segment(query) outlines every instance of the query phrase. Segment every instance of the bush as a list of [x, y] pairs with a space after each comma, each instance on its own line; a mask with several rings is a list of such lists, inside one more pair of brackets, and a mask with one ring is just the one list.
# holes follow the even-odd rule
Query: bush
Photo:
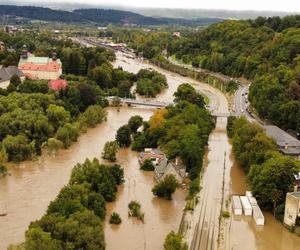
[[167, 175], [164, 179], [154, 186], [152, 190], [153, 194], [159, 197], [164, 198], [170, 200], [172, 199], [172, 195], [176, 190], [179, 184], [176, 179], [174, 175], [170, 174], [171, 175]]
[[230, 216], [230, 215], [229, 211], [222, 211], [222, 217], [225, 218], [229, 218]]
[[113, 212], [110, 217], [109, 222], [111, 224], [117, 224], [117, 225], [121, 223], [122, 221], [118, 213], [114, 212]]
[[139, 202], [135, 201], [131, 201], [128, 205], [129, 211], [128, 215], [132, 217], [135, 217], [140, 220], [144, 222], [144, 213], [141, 212], [141, 206]]
[[154, 169], [154, 165], [152, 159], [146, 159], [141, 166], [140, 169], [146, 171], [153, 171]]

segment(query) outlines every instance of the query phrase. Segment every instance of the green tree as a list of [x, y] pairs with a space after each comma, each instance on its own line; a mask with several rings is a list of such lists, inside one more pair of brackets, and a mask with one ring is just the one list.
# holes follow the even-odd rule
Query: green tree
[[10, 80], [10, 84], [8, 85], [7, 90], [9, 93], [15, 91], [17, 91], [20, 84], [21, 84], [21, 80], [19, 76], [17, 75], [13, 75]]
[[164, 249], [167, 250], [181, 250], [182, 248], [182, 239], [181, 235], [178, 234], [173, 231], [171, 231], [166, 237], [164, 243]]
[[49, 250], [56, 250], [63, 249], [59, 241], [51, 238], [51, 234], [48, 232], [44, 232], [42, 229], [38, 228], [32, 228], [27, 231], [26, 234], [25, 249], [32, 250], [42, 249]]
[[110, 217], [109, 222], [111, 224], [117, 224], [117, 225], [121, 223], [122, 222], [121, 218], [119, 214], [115, 212], [113, 212]]
[[128, 125], [132, 133], [136, 133], [138, 129], [143, 123], [143, 118], [141, 116], [137, 115], [136, 116], [132, 116], [130, 119], [129, 118]]
[[109, 141], [105, 143], [104, 148], [102, 154], [102, 158], [113, 162], [116, 161], [116, 154], [118, 150], [118, 143], [115, 141]]
[[6, 151], [8, 155], [8, 160], [17, 162], [22, 161], [28, 159], [30, 159], [32, 151], [32, 148], [27, 137], [26, 137], [22, 135], [13, 136], [9, 135], [3, 140], [2, 144]]
[[64, 107], [51, 104], [50, 104], [47, 110], [46, 111], [49, 122], [57, 129], [59, 127], [64, 125], [64, 124], [69, 122], [71, 118], [70, 113], [64, 109]]
[[127, 125], [123, 125], [118, 130], [117, 129], [116, 140], [120, 147], [126, 147], [130, 146], [131, 142], [131, 130], [129, 126]]
[[93, 106], [89, 106], [84, 113], [80, 115], [79, 120], [82, 126], [92, 127], [96, 127], [95, 126], [103, 121], [106, 121], [107, 117], [107, 112], [101, 106], [97, 105], [91, 105]]
[[145, 171], [153, 171], [154, 169], [154, 165], [152, 160], [150, 159], [145, 159], [141, 166], [140, 165], [140, 169], [144, 170]]
[[196, 92], [195, 88], [191, 85], [187, 83], [186, 83], [179, 85], [179, 86], [174, 94], [176, 103], [177, 102], [183, 101], [187, 101], [189, 102], [197, 105], [201, 108], [203, 108], [205, 106], [205, 102], [203, 96], [199, 93]]
[[172, 199], [172, 195], [176, 190], [176, 189], [179, 185], [174, 175], [170, 174], [171, 175], [168, 175], [161, 181], [154, 186], [152, 190], [153, 194], [156, 196], [170, 200]]

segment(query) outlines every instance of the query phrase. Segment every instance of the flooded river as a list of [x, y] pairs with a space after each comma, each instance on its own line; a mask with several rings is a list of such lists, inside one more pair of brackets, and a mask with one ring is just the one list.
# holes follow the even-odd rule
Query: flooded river
[[[9, 170], [12, 175], [0, 179], [0, 205], [4, 207], [8, 215], [0, 218], [0, 250], [5, 249], [10, 244], [15, 244], [24, 241], [24, 233], [30, 222], [40, 218], [45, 212], [50, 201], [54, 199], [62, 187], [68, 183], [72, 167], [78, 162], [82, 162], [87, 158], [100, 157], [105, 142], [114, 139], [116, 131], [119, 127], [126, 123], [131, 116], [139, 115], [147, 120], [153, 113], [154, 109], [134, 108], [127, 108], [123, 107], [120, 112], [113, 108], [108, 108], [108, 121], [88, 131], [80, 136], [79, 140], [68, 149], [59, 151], [54, 157], [45, 153], [37, 162], [25, 162]], [[108, 215], [114, 211], [119, 213], [123, 221], [120, 226], [112, 226], [105, 222], [104, 229], [108, 250], [138, 250], [145, 249], [156, 250], [162, 249], [162, 244], [166, 234], [171, 230], [177, 231], [181, 218], [185, 194], [183, 190], [178, 190], [171, 202], [154, 198], [151, 191], [154, 182], [152, 173], [146, 173], [139, 170], [136, 153], [128, 149], [121, 149], [118, 154], [118, 161], [125, 169], [125, 184], [120, 186], [116, 201], [108, 204]], [[202, 240], [206, 238], [213, 242], [217, 240], [218, 224], [210, 224], [218, 218], [222, 196], [219, 190], [223, 180], [225, 180], [224, 193], [241, 193], [246, 189], [244, 176], [231, 157], [231, 146], [225, 132], [226, 119], [219, 118], [216, 129], [210, 136], [208, 152], [203, 181], [202, 199], [204, 206], [200, 231], [205, 237], [199, 240], [199, 249], [207, 249], [208, 243]], [[300, 243], [299, 238], [291, 234], [286, 230], [270, 216], [266, 214], [266, 225], [262, 231], [257, 229], [251, 221], [242, 220], [236, 221], [232, 218], [230, 222], [230, 232], [226, 234], [226, 241], [229, 249], [299, 249]], [[186, 82], [193, 83], [210, 98], [210, 105], [218, 112], [228, 112], [228, 102], [223, 94], [209, 86], [151, 66], [167, 76], [169, 87], [156, 98], [160, 101], [173, 101], [173, 94], [179, 84]], [[117, 53], [117, 60], [114, 67], [122, 66], [124, 70], [136, 73], [142, 68], [146, 68], [150, 66], [136, 60], [125, 58], [121, 53]], [[128, 203], [132, 200], [137, 200], [141, 202], [142, 210], [145, 214], [145, 224], [128, 217]], [[226, 170], [224, 173], [224, 156]]]

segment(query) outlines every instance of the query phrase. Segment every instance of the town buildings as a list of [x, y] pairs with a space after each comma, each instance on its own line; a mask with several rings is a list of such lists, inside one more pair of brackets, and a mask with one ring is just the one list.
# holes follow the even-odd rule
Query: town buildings
[[15, 66], [3, 67], [0, 66], [0, 88], [7, 88], [7, 87], [10, 83], [10, 79], [15, 75], [19, 76], [22, 82], [25, 78], [25, 77], [24, 73]]
[[182, 184], [186, 176], [186, 169], [184, 165], [182, 164], [178, 158], [173, 162], [169, 161], [166, 156], [162, 151], [158, 149], [146, 148], [144, 152], [140, 153], [140, 154], [138, 159], [141, 166], [146, 159], [150, 159], [153, 161], [154, 167], [155, 178], [158, 182], [159, 181], [163, 180], [166, 176], [172, 174], [180, 184]]
[[300, 215], [300, 192], [293, 192], [291, 193], [287, 193], [286, 196], [285, 210], [284, 217], [284, 223], [289, 226], [294, 226], [296, 223], [297, 217], [299, 217]]
[[300, 141], [295, 138], [287, 133], [276, 126], [270, 125], [266, 126], [265, 125], [266, 134], [270, 137], [275, 140], [279, 149], [279, 151], [286, 155], [292, 156], [298, 159], [300, 159]]

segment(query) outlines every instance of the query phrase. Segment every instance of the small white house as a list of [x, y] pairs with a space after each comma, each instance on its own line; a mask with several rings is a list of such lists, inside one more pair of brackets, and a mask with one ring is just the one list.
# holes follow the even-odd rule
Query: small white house
[[244, 214], [247, 216], [252, 216], [252, 207], [247, 197], [248, 196], [240, 196], [241, 203], [243, 208]]

